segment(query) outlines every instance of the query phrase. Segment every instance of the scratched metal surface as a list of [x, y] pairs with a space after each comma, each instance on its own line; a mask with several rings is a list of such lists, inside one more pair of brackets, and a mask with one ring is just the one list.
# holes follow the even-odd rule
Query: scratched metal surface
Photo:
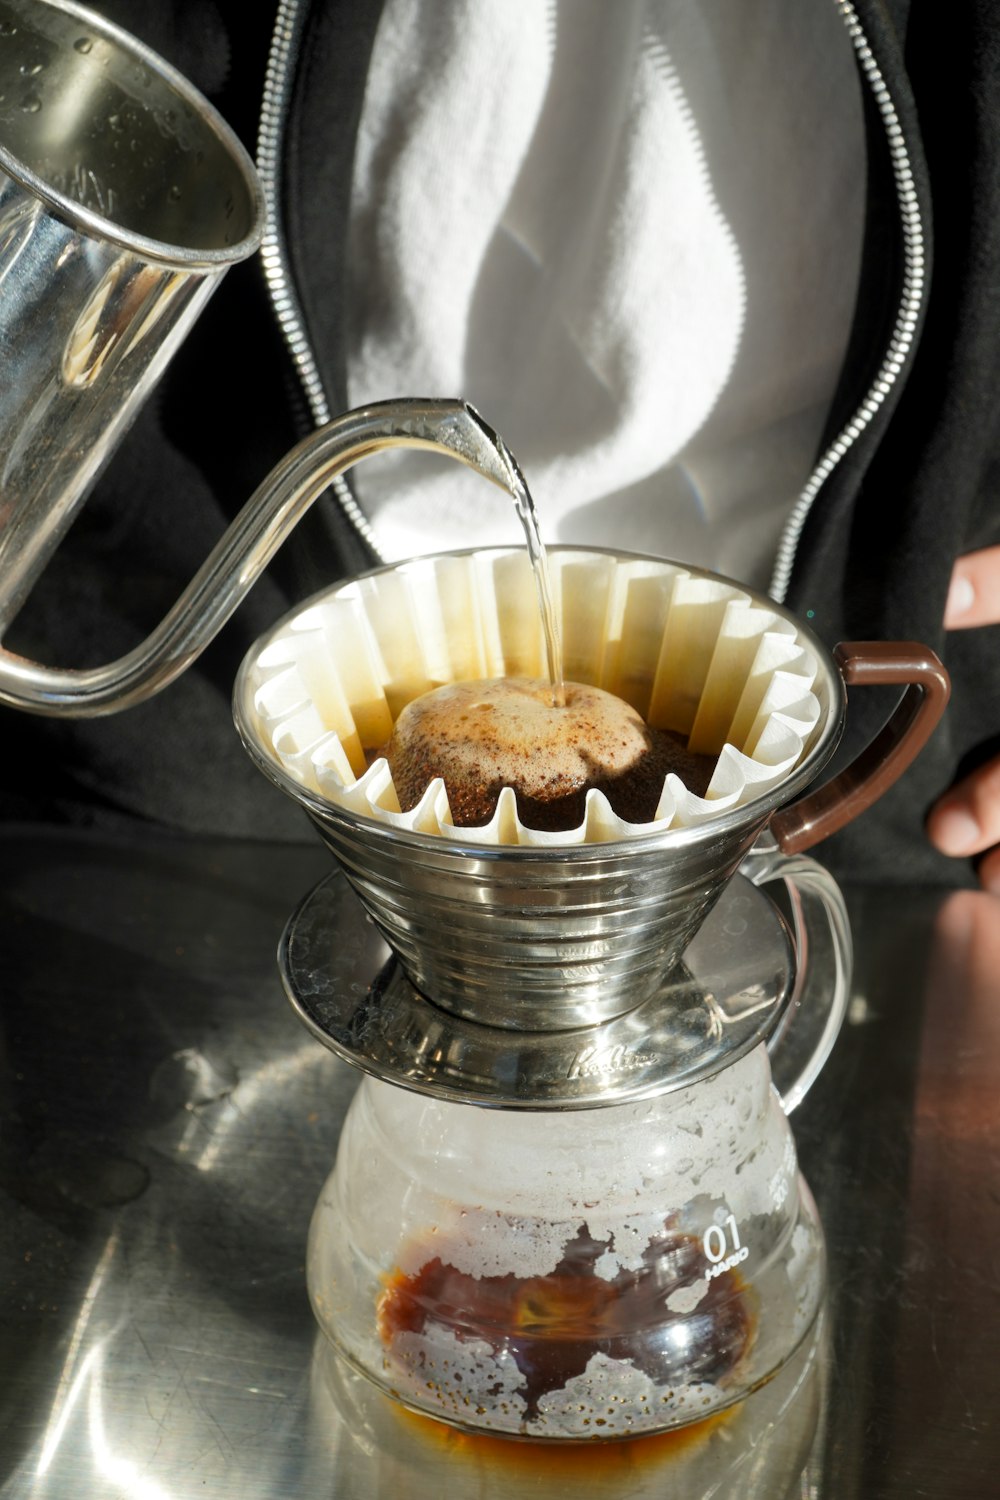
[[176, 1500], [180, 1497], [437, 1497], [596, 1496], [936, 1497], [971, 1500], [993, 1495], [1000, 1454], [1000, 1366], [994, 1353], [1000, 1318], [1000, 901], [915, 891], [850, 893], [859, 965], [850, 1021], [826, 1070], [794, 1121], [800, 1154], [827, 1228], [832, 1270], [828, 1327], [780, 1379], [710, 1431], [570, 1453], [473, 1439], [407, 1416], [333, 1361], [316, 1336], [304, 1289], [303, 1253], [311, 1208], [330, 1165], [355, 1077], [300, 1029], [282, 996], [273, 956], [287, 913], [329, 866], [321, 849], [202, 842], [147, 833], [124, 839], [22, 829], [0, 834], [0, 1496], [28, 1500]]

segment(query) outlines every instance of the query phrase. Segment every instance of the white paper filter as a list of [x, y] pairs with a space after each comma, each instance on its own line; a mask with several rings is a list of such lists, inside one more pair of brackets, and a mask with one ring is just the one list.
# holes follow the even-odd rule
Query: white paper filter
[[250, 682], [261, 739], [289, 775], [329, 802], [395, 826], [477, 844], [553, 845], [605, 841], [699, 823], [768, 791], [798, 764], [820, 720], [815, 657], [790, 621], [729, 582], [659, 561], [553, 549], [549, 561], [555, 608], [562, 630], [565, 679], [598, 686], [628, 701], [651, 726], [684, 734], [692, 751], [719, 757], [706, 796], [697, 796], [674, 774], [667, 775], [654, 821], [633, 825], [616, 816], [602, 791], [590, 791], [582, 824], [568, 832], [543, 832], [523, 827], [511, 788], [503, 789], [493, 820], [481, 828], [454, 827], [443, 781], [430, 782], [417, 808], [401, 813], [387, 761], [371, 757], [387, 743], [400, 709], [417, 695], [448, 682], [503, 676], [546, 677], [544, 645], [533, 575], [524, 550], [493, 550], [415, 561], [344, 585], [292, 617], [256, 658]]

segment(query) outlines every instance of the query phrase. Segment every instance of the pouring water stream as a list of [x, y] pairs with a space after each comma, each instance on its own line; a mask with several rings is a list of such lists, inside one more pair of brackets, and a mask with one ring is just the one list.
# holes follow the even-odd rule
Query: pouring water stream
[[546, 550], [542, 541], [534, 502], [519, 466], [501, 438], [495, 435], [498, 450], [509, 466], [510, 474], [509, 486], [517, 515], [524, 532], [528, 556], [533, 572], [545, 645], [547, 671], [551, 690], [552, 707], [565, 708], [566, 700], [562, 658], [562, 645], [552, 597], [551, 584]]

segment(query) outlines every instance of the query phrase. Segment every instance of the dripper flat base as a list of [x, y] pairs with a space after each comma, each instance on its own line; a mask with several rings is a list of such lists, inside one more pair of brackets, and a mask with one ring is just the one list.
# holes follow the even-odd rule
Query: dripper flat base
[[389, 1083], [448, 1100], [501, 1108], [546, 1110], [585, 1108], [656, 1096], [710, 1077], [766, 1039], [776, 1026], [793, 991], [793, 945], [786, 923], [771, 898], [742, 876], [734, 876], [676, 968], [649, 999], [613, 1021], [573, 1031], [519, 1032], [464, 1021], [431, 1002], [411, 984], [343, 876], [335, 871], [305, 898], [288, 922], [279, 949], [279, 967], [286, 992], [299, 1018], [318, 1040], [354, 1066]]

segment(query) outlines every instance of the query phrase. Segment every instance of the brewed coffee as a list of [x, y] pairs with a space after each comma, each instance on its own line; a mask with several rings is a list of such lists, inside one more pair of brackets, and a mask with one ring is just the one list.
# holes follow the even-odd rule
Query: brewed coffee
[[[390, 1359], [434, 1379], [442, 1406], [461, 1418], [468, 1396], [461, 1359], [444, 1359], [436, 1369], [432, 1350], [451, 1336], [458, 1348], [485, 1344], [496, 1361], [505, 1356], [517, 1369], [526, 1423], [541, 1418], [546, 1399], [585, 1377], [595, 1355], [633, 1367], [665, 1390], [693, 1382], [723, 1387], [737, 1375], [754, 1333], [753, 1294], [736, 1273], [706, 1282], [701, 1242], [664, 1226], [661, 1234], [650, 1239], [637, 1265], [608, 1274], [602, 1261], [611, 1257], [612, 1239], [594, 1240], [584, 1224], [564, 1247], [563, 1259], [546, 1275], [474, 1275], [450, 1263], [448, 1245], [435, 1242], [419, 1271], [390, 1277], [378, 1305], [378, 1329]], [[605, 1428], [611, 1413], [598, 1408], [581, 1417], [581, 1427]]]

